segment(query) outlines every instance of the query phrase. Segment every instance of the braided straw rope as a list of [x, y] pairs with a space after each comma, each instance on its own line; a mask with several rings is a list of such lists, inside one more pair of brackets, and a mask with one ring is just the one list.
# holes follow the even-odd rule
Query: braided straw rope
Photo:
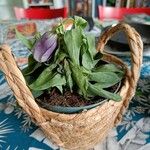
[[[100, 39], [97, 48], [97, 50], [101, 51], [104, 55], [103, 59], [112, 63], [117, 64], [125, 68], [126, 72], [125, 78], [119, 93], [122, 98], [122, 102], [115, 102], [110, 100], [95, 108], [76, 114], [65, 114], [57, 113], [44, 109], [37, 105], [27, 85], [21, 72], [18, 68], [14, 59], [11, 53], [11, 49], [6, 45], [0, 46], [0, 68], [4, 73], [8, 83], [14, 94], [19, 104], [39, 127], [41, 128], [48, 138], [58, 145], [66, 149], [73, 150], [85, 150], [91, 148], [96, 144], [104, 139], [111, 128], [117, 123], [121, 121], [122, 115], [129, 103], [135, 92], [136, 85], [138, 80], [139, 76], [140, 67], [142, 62], [142, 53], [143, 47], [141, 39], [138, 33], [132, 28], [126, 24], [118, 24], [118, 25], [110, 29], [103, 34]], [[131, 51], [131, 57], [132, 63], [131, 72], [127, 67], [122, 61], [114, 56], [107, 54], [103, 52], [104, 47], [107, 42], [112, 35], [120, 30], [124, 31], [127, 37]]]

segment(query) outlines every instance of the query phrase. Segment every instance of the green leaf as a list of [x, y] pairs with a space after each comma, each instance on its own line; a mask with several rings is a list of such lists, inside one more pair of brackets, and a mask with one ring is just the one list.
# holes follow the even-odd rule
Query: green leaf
[[81, 67], [82, 73], [86, 75], [86, 76], [90, 76], [88, 75], [91, 74], [91, 70], [88, 69], [82, 66]]
[[31, 50], [33, 46], [32, 41], [29, 40], [19, 32], [17, 31], [19, 30], [15, 29], [16, 35], [19, 40], [30, 50]]
[[31, 90], [32, 94], [33, 94], [34, 98], [36, 98], [40, 96], [45, 92], [43, 91], [37, 91]]
[[41, 67], [42, 64], [37, 62], [33, 57], [33, 55], [30, 55], [28, 59], [28, 66], [22, 70], [23, 74], [25, 75], [29, 75], [33, 73], [37, 68]]
[[54, 74], [52, 71], [55, 67], [56, 69], [57, 64], [53, 64], [51, 65], [44, 70], [39, 76], [36, 80], [36, 81], [31, 84], [30, 87], [31, 89], [35, 90], [39, 89], [37, 90], [42, 90], [42, 88], [40, 88], [53, 78]]
[[83, 30], [87, 25], [87, 21], [81, 17], [77, 16], [74, 16], [75, 22], [75, 26], [81, 27]]
[[[35, 84], [34, 86], [34, 90], [43, 90], [47, 89], [51, 87], [56, 87], [61, 86], [66, 84], [66, 82], [65, 77], [59, 74], [54, 74], [56, 75], [52, 76], [52, 78], [48, 80], [45, 80], [47, 81], [42, 84], [40, 84], [40, 85], [35, 87]], [[33, 84], [29, 87], [32, 88], [33, 88]]]
[[94, 69], [93, 71], [100, 72], [118, 72], [122, 73], [123, 72], [120, 67], [119, 69], [116, 65], [112, 64], [104, 64], [106, 65], [102, 65]]
[[108, 88], [113, 86], [119, 82], [110, 82], [112, 83], [106, 82], [102, 82], [100, 83], [96, 83], [93, 85], [103, 88]]
[[66, 56], [67, 58], [67, 54], [63, 52], [59, 52], [56, 57], [55, 62], [57, 64], [58, 64], [65, 59]]
[[118, 78], [120, 77], [116, 74], [112, 72], [92, 72], [89, 77], [90, 79], [90, 81], [94, 81], [99, 83], [102, 84], [109, 86], [110, 84], [110, 86], [115, 84], [119, 82], [122, 78]]
[[71, 74], [72, 74], [70, 68], [69, 64], [67, 60], [65, 60], [64, 63], [65, 77], [66, 77], [67, 85], [70, 89], [71, 93], [72, 92], [73, 84], [73, 82]]
[[94, 59], [95, 54], [97, 53], [95, 47], [95, 38], [90, 35], [86, 35], [86, 37], [84, 34], [83, 43], [81, 49], [82, 61], [82, 65], [86, 68], [90, 70], [96, 65], [97, 61], [95, 60]]
[[37, 40], [38, 40], [42, 37], [41, 36], [40, 32], [37, 32], [32, 39], [30, 39], [31, 44], [32, 42], [33, 47]]
[[64, 36], [64, 40], [68, 51], [69, 56], [73, 62], [79, 65], [79, 60], [80, 50], [82, 42], [82, 36], [81, 29], [77, 27], [77, 28], [67, 31]]
[[63, 47], [60, 47], [60, 44], [54, 55], [54, 63], [58, 63], [57, 64], [64, 60], [67, 56], [68, 58], [68, 55], [63, 51], [65, 50], [61, 49]]
[[99, 96], [110, 99], [110, 100], [119, 101], [121, 100], [121, 96], [117, 94], [109, 92], [103, 89], [99, 86], [95, 85], [89, 83], [88, 90], [88, 92], [94, 96]]
[[57, 85], [56, 87], [61, 93], [62, 95], [63, 93], [63, 89], [62, 85]]
[[71, 62], [70, 61], [70, 66], [72, 71], [72, 75], [75, 82], [79, 88], [82, 92], [82, 93], [86, 99], [88, 84], [88, 80], [86, 75], [84, 74], [83, 73], [81, 69], [78, 65], [76, 65]]
[[91, 58], [88, 53], [84, 53], [82, 56], [82, 65], [89, 70], [90, 70], [94, 67], [94, 63], [92, 59]]
[[88, 52], [89, 52], [92, 59], [93, 59], [93, 58], [96, 54], [97, 52], [95, 46], [95, 37], [91, 35], [87, 34], [86, 36], [87, 40]]
[[88, 48], [86, 40], [87, 41], [84, 37], [83, 41], [84, 41], [81, 47], [80, 59], [81, 57], [83, 67], [84, 67], [89, 70], [90, 70], [94, 67], [94, 63], [93, 58], [92, 58], [90, 53], [88, 52]]

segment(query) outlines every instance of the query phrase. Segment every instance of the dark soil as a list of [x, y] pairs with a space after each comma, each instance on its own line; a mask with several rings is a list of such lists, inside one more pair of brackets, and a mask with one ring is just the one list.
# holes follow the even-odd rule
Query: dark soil
[[[53, 106], [57, 106], [74, 107], [85, 106], [97, 103], [102, 101], [106, 99], [105, 98], [99, 97], [94, 97], [93, 99], [87, 100], [82, 97], [82, 96], [75, 92], [71, 93], [69, 90], [64, 92], [63, 96], [57, 89], [53, 89], [51, 93], [45, 93], [37, 99], [36, 100], [40, 106], [44, 107]], [[109, 89], [109, 91], [114, 92], [115, 92], [119, 84], [117, 84], [115, 85]]]

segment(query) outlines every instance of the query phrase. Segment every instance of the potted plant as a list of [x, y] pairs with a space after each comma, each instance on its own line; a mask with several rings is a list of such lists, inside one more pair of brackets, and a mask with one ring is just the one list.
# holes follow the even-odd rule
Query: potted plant
[[[4, 73], [9, 84], [12, 89], [19, 104], [28, 114], [37, 125], [43, 130], [47, 137], [60, 146], [67, 149], [86, 149], [91, 148], [105, 137], [110, 129], [121, 120], [122, 115], [130, 100], [133, 96], [136, 88], [137, 81], [139, 77], [139, 72], [142, 59], [142, 43], [139, 34], [127, 24], [119, 24], [105, 32], [98, 41], [97, 50], [96, 52], [94, 37], [84, 32], [87, 22], [78, 16], [73, 18], [65, 19], [57, 26], [50, 31], [45, 33], [42, 35], [36, 34], [34, 38], [29, 40], [25, 39], [20, 33], [16, 31], [17, 35], [31, 51], [28, 61], [28, 67], [23, 70], [23, 75], [17, 66], [11, 54], [10, 48], [6, 45], [1, 45], [0, 58], [0, 66]], [[126, 33], [131, 51], [132, 64], [131, 71], [119, 58], [103, 52], [104, 47], [108, 40], [112, 35], [122, 29]]]

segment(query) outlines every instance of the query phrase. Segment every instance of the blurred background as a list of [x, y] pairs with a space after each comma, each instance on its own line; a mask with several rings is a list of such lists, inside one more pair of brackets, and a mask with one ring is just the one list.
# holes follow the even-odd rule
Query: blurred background
[[150, 7], [150, 0], [0, 0], [0, 19], [15, 19], [15, 14], [14, 7], [20, 7], [26, 9], [33, 8], [31, 9], [40, 8], [48, 9], [46, 8], [53, 9], [53, 8], [57, 9], [65, 7], [67, 7], [68, 12], [67, 13], [68, 16], [78, 15], [85, 16], [99, 17], [99, 15], [98, 6], [100, 5], [104, 7], [123, 8], [141, 8]]

